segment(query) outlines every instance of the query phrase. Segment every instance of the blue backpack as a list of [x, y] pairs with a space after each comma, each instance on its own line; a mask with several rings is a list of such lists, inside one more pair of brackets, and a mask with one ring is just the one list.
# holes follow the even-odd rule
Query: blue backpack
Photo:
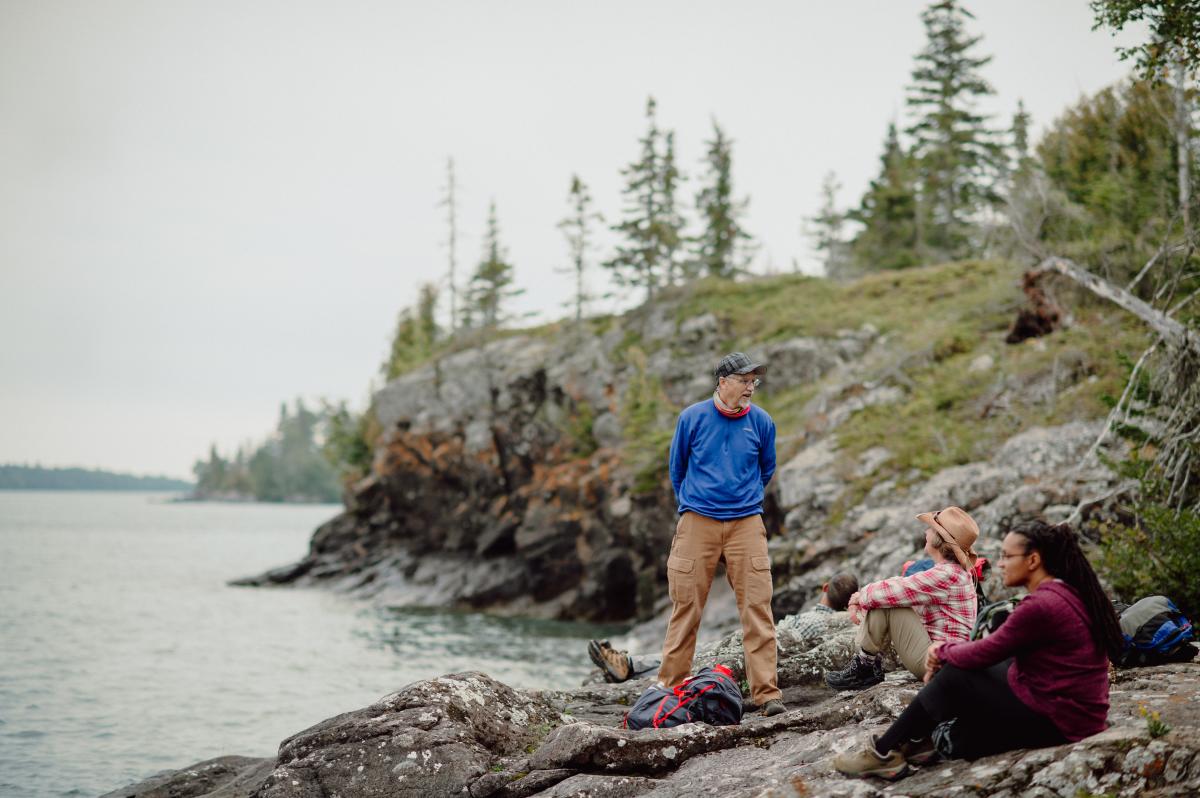
[[1196, 657], [1197, 648], [1191, 644], [1194, 635], [1191, 623], [1168, 598], [1161, 596], [1149, 596], [1120, 611], [1119, 622], [1127, 647], [1116, 664], [1122, 667], [1128, 667], [1189, 661]]
[[695, 675], [673, 689], [653, 685], [645, 690], [626, 714], [622, 726], [629, 729], [664, 728], [700, 721], [712, 725], [739, 725], [742, 715], [741, 692], [734, 680], [732, 671], [722, 664], [709, 668], [703, 668]]

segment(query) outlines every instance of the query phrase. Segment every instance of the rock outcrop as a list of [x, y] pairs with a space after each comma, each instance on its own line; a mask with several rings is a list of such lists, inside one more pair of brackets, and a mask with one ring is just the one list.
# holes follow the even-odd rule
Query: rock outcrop
[[[600, 336], [565, 335], [559, 340], [517, 335], [488, 341], [444, 357], [393, 380], [376, 395], [373, 409], [383, 433], [371, 476], [348, 491], [345, 512], [318, 529], [304, 561], [235, 583], [242, 585], [324, 584], [399, 606], [414, 604], [474, 608], [534, 616], [605, 620], [646, 619], [661, 609], [665, 594], [665, 557], [674, 525], [674, 500], [666, 475], [666, 431], [679, 408], [705, 397], [713, 389], [711, 373], [729, 333], [712, 313], [679, 320], [674, 306], [665, 302], [633, 311]], [[774, 367], [773, 389], [779, 391], [814, 381], [864, 355], [878, 335], [870, 327], [829, 338], [792, 338], [761, 348]], [[773, 491], [767, 501], [768, 527], [778, 529], [783, 518]], [[631, 402], [648, 418], [627, 418]]]
[[[974, 761], [953, 761], [921, 767], [902, 781], [847, 780], [831, 769], [831, 758], [886, 726], [915, 695], [920, 685], [904, 672], [890, 673], [885, 682], [860, 693], [834, 693], [804, 677], [783, 679], [790, 712], [769, 719], [749, 714], [740, 726], [716, 727], [694, 724], [663, 730], [628, 731], [619, 727], [622, 713], [639, 684], [585, 686], [574, 691], [528, 692], [514, 690], [479, 673], [454, 674], [410, 685], [364, 709], [338, 716], [285, 740], [275, 761], [227, 757], [202, 763], [109, 793], [105, 798], [247, 798], [468, 795], [474, 798], [525, 798], [529, 796], [689, 796], [703, 794], [794, 797], [803, 796], [969, 795], [1040, 796], [1115, 795], [1185, 796], [1200, 791], [1200, 664], [1190, 663], [1113, 672], [1108, 731], [1073, 744], [1048, 749], [1015, 751]], [[1155, 739], [1150, 733], [1142, 711], [1157, 712], [1171, 730]], [[784, 658], [780, 674], [806, 672]]]

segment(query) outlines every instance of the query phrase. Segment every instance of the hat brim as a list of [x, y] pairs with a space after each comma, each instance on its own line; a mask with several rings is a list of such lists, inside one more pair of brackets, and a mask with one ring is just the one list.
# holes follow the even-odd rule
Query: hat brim
[[741, 375], [754, 373], [755, 374], [765, 374], [767, 369], [766, 364], [760, 363], [755, 363], [745, 369], [730, 373]]
[[936, 529], [940, 529], [942, 528], [934, 519], [934, 512], [925, 512], [915, 516], [916, 519]]

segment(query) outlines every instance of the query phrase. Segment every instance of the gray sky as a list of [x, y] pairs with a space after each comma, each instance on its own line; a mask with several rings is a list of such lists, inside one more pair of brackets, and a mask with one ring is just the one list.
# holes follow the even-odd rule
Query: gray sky
[[[751, 201], [745, 225], [763, 245], [755, 269], [816, 269], [800, 221], [816, 211], [822, 175], [837, 172], [843, 205], [855, 203], [876, 169], [887, 122], [905, 122], [903, 98], [914, 55], [924, 44], [920, 2], [872, 0], [749, 2], [481, 2], [407, 2], [0, 0], [0, 460], [185, 475], [213, 441], [226, 451], [269, 432], [284, 399], [346, 398], [363, 406], [401, 308], [413, 302], [419, 282], [444, 277], [443, 212], [436, 207], [447, 155], [455, 156], [460, 182], [460, 272], [474, 268], [489, 198], [497, 201], [502, 236], [525, 294], [513, 308], [557, 318], [570, 292], [560, 231], [570, 175], [578, 172], [609, 219], [620, 217], [620, 168], [636, 157], [646, 96], [657, 98], [661, 126], [675, 129], [681, 166], [695, 176], [713, 116], [734, 140], [735, 183]], [[1078, 98], [1126, 75], [1107, 32], [1093, 32], [1086, 0], [969, 1], [998, 96], [987, 107], [1005, 127], [1020, 97], [1040, 129]], [[690, 206], [696, 180], [683, 187]]]

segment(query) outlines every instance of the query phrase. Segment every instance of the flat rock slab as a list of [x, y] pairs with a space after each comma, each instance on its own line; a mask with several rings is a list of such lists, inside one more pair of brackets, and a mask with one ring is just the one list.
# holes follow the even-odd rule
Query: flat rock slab
[[[749, 714], [741, 725], [722, 727], [693, 724], [662, 730], [626, 731], [615, 719], [597, 724], [561, 713], [560, 706], [599, 702], [610, 707], [624, 685], [594, 685], [561, 693], [518, 692], [479, 673], [456, 674], [413, 684], [363, 710], [338, 716], [284, 741], [277, 761], [227, 757], [154, 778], [108, 795], [144, 798], [302, 798], [465, 795], [474, 798], [510, 798], [588, 796], [679, 798], [698, 795], [767, 796], [998, 796], [1189, 796], [1200, 794], [1200, 662], [1113, 672], [1108, 731], [1077, 743], [1047, 749], [1015, 751], [974, 761], [953, 761], [920, 768], [898, 782], [846, 779], [832, 769], [832, 758], [886, 727], [914, 697], [920, 684], [898, 672], [866, 691], [836, 693], [810, 684], [791, 688], [792, 709], [772, 718]], [[1171, 731], [1158, 738], [1151, 738], [1142, 710], [1158, 712]]]

